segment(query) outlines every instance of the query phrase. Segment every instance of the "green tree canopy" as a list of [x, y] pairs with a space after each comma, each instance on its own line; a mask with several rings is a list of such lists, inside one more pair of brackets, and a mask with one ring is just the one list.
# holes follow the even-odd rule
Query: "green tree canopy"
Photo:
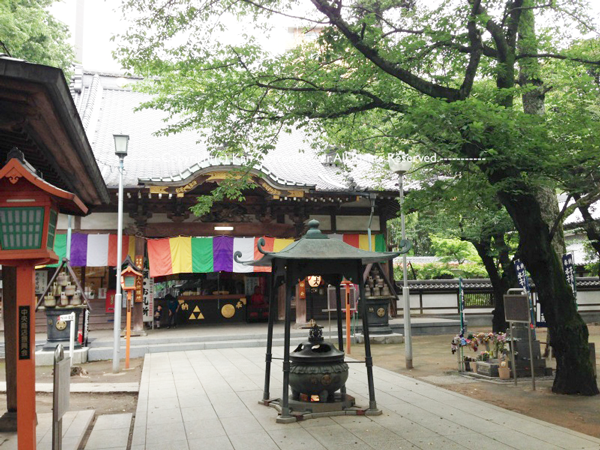
[[43, 64], [60, 68], [69, 72], [74, 59], [74, 53], [72, 47], [68, 44], [69, 32], [68, 27], [56, 19], [49, 13], [48, 8], [57, 0], [0, 0], [0, 53], [6, 53], [15, 58], [23, 59], [33, 63]]
[[[404, 151], [439, 155], [450, 168], [468, 159], [476, 166], [520, 233], [518, 253], [534, 279], [557, 356], [557, 373], [553, 388], [555, 392], [594, 395], [599, 393], [589, 359], [587, 327], [577, 312], [573, 295], [564, 277], [553, 241], [552, 222], [556, 215], [555, 180], [548, 164], [572, 170], [584, 151], [593, 159], [589, 167], [599, 166], [598, 135], [586, 135], [586, 147], [574, 145], [584, 130], [563, 113], [560, 120], [553, 120], [554, 109], [546, 106], [565, 94], [565, 89], [553, 89], [550, 67], [560, 61], [571, 71], [580, 70], [579, 77], [586, 82], [596, 76], [587, 69], [600, 66], [597, 56], [585, 45], [576, 45], [595, 27], [587, 1], [553, 2], [538, 0], [452, 0], [445, 2], [406, 0], [312, 0], [309, 11], [301, 1], [267, 0], [226, 0], [218, 2], [126, 0], [124, 4], [135, 18], [133, 27], [125, 34], [118, 54], [125, 67], [148, 78], [142, 88], [156, 96], [144, 106], [167, 110], [172, 120], [163, 131], [168, 133], [191, 127], [207, 136], [209, 144], [241, 151], [268, 151], [280, 132], [296, 128], [328, 130], [322, 141], [334, 140], [342, 150], [355, 149], [383, 156]], [[236, 17], [267, 32], [269, 20], [295, 17], [308, 29], [317, 29], [318, 39], [279, 54], [267, 53], [251, 35], [233, 43], [224, 31], [230, 19]], [[569, 99], [572, 108], [584, 109], [590, 97], [573, 95]], [[563, 128], [573, 132], [569, 139], [563, 139]], [[570, 86], [568, 80], [561, 80], [560, 87]]]

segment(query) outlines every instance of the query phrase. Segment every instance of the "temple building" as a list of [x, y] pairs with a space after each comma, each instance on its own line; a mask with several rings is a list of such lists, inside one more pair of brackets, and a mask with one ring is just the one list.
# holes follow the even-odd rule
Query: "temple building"
[[[116, 240], [119, 168], [112, 135], [129, 135], [128, 154], [124, 161], [124, 226], [123, 257], [127, 254], [146, 272], [145, 290], [136, 297], [133, 322], [137, 328], [151, 324], [154, 309], [169, 293], [179, 300], [178, 322], [183, 324], [263, 319], [264, 312], [257, 305], [267, 294], [269, 273], [265, 269], [244, 266], [234, 262], [233, 253], [239, 250], [247, 261], [255, 258], [256, 240], [264, 237], [268, 249], [280, 250], [299, 237], [309, 219], [318, 219], [322, 231], [362, 249], [371, 249], [381, 251], [387, 250], [386, 220], [396, 216], [398, 208], [397, 177], [383, 169], [383, 162], [364, 155], [344, 160], [334, 152], [319, 152], [312, 147], [310, 137], [300, 132], [282, 133], [274, 148], [250, 173], [256, 187], [246, 191], [244, 201], [217, 201], [206, 216], [198, 217], [189, 212], [198, 197], [209, 193], [233, 170], [239, 170], [244, 163], [243, 158], [227, 156], [213, 157], [198, 132], [186, 131], [166, 136], [156, 134], [165, 124], [166, 113], [158, 110], [135, 110], [149, 96], [131, 89], [136, 80], [117, 75], [76, 71], [71, 86], [73, 99], [110, 197], [110, 202], [95, 207], [89, 216], [73, 219], [69, 260], [84, 286], [91, 305], [90, 329], [112, 327], [114, 300], [114, 268], [117, 263]], [[296, 321], [301, 322], [326, 314], [327, 292], [326, 285], [306, 289], [300, 282], [296, 300]], [[67, 217], [59, 217], [55, 252], [66, 257]], [[39, 270], [42, 280], [51, 276], [52, 268]]]

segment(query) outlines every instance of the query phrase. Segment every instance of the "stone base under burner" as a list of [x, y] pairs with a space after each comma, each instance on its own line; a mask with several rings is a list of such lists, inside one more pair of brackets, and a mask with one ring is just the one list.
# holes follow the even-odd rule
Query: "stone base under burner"
[[[370, 344], [398, 344], [404, 342], [404, 335], [397, 333], [390, 334], [370, 334]], [[356, 333], [356, 342], [360, 344], [364, 343], [364, 335]]]
[[[290, 397], [289, 404], [291, 417], [281, 417], [280, 414], [276, 420], [277, 423], [291, 423], [314, 418], [346, 415], [381, 415], [382, 411], [378, 409], [374, 410], [355, 406], [355, 398], [347, 394], [345, 396], [340, 393], [335, 393], [335, 401], [322, 403], [320, 402], [307, 402], [292, 400]], [[266, 401], [259, 401], [259, 403], [276, 409], [281, 415], [282, 407], [282, 399], [274, 399]]]

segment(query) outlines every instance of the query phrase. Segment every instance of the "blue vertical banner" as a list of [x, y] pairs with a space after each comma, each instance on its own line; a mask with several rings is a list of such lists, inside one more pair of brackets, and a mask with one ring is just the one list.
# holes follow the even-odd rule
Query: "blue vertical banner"
[[572, 254], [566, 254], [562, 256], [562, 262], [563, 268], [565, 275], [567, 281], [571, 287], [577, 306], [577, 295], [576, 282], [576, 278], [574, 270], [574, 259]]
[[533, 306], [530, 288], [528, 278], [524, 264], [518, 259], [514, 259], [514, 264], [520, 288], [521, 287], [525, 292], [528, 298], [529, 307], [530, 311], [530, 321], [532, 327], [537, 323]]

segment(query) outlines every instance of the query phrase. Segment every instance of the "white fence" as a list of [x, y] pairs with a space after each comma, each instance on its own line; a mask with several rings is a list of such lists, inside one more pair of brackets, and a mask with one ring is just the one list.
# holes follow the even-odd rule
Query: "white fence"
[[[419, 314], [436, 315], [457, 315], [459, 311], [459, 290], [458, 279], [451, 279], [447, 280], [409, 280], [411, 315]], [[463, 286], [466, 306], [465, 311], [466, 315], [478, 315], [491, 314], [494, 308], [494, 301], [492, 287], [489, 279], [464, 279]], [[591, 278], [577, 278], [577, 304], [580, 312], [600, 312], [600, 281], [597, 277]], [[401, 297], [397, 303], [398, 311], [403, 311], [403, 303]], [[532, 286], [534, 300], [536, 301], [535, 286]], [[401, 283], [398, 283], [398, 292], [401, 292]]]

